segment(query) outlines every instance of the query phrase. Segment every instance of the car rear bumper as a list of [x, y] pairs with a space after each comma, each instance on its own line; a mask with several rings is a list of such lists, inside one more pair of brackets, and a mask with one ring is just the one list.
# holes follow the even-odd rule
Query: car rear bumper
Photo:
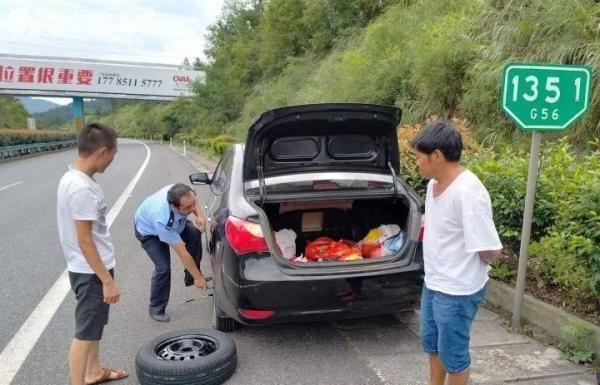
[[[243, 324], [252, 325], [261, 325], [274, 323], [338, 319], [378, 315], [410, 310], [418, 308], [423, 279], [423, 272], [421, 263], [414, 263], [402, 268], [402, 271], [394, 270], [367, 276], [345, 276], [341, 274], [312, 277], [287, 276], [280, 271], [271, 257], [253, 258], [240, 257], [234, 254], [229, 261], [239, 261], [228, 266], [239, 271], [223, 271], [221, 283], [215, 294], [220, 308], [230, 317]], [[240, 309], [267, 311], [273, 311], [274, 315], [263, 319], [248, 318], [241, 313]]]

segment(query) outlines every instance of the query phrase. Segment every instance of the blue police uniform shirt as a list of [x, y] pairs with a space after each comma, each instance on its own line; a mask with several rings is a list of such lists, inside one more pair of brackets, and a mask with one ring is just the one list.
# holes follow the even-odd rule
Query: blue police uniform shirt
[[180, 235], [184, 230], [187, 217], [173, 210], [174, 218], [171, 230], [167, 226], [172, 210], [167, 200], [167, 192], [173, 185], [168, 185], [152, 195], [146, 198], [138, 208], [134, 217], [134, 221], [137, 231], [143, 236], [157, 236], [163, 242], [172, 245], [182, 241]]

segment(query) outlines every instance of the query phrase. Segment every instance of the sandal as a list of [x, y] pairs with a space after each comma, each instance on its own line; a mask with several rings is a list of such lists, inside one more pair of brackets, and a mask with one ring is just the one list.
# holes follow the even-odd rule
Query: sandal
[[129, 375], [123, 370], [118, 369], [102, 368], [103, 372], [101, 377], [97, 380], [93, 382], [85, 384], [88, 385], [95, 385], [105, 383], [110, 381], [114, 381], [121, 380]]

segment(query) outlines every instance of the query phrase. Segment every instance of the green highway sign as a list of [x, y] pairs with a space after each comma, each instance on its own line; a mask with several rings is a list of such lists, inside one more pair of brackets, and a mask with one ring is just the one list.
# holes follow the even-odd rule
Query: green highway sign
[[591, 91], [591, 70], [584, 66], [578, 66], [543, 64], [510, 63], [504, 69], [502, 83], [502, 109], [525, 131], [532, 132], [532, 140], [524, 209], [522, 227], [518, 271], [513, 308], [512, 324], [515, 329], [520, 327], [522, 306], [525, 287], [528, 253], [532, 221], [541, 142], [543, 131], [558, 132], [564, 130], [588, 110]]
[[588, 67], [563, 65], [514, 63], [506, 66], [503, 73], [502, 86], [502, 109], [525, 131], [550, 131], [555, 132], [564, 130], [588, 110], [591, 91], [591, 71]]

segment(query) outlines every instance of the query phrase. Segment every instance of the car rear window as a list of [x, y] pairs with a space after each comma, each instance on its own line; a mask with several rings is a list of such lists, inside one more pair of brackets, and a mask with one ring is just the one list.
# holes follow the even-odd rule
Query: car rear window
[[318, 141], [312, 137], [307, 138], [297, 137], [286, 137], [277, 139], [270, 145], [270, 154], [273, 159], [277, 161], [310, 161], [317, 157], [320, 151], [320, 147]]
[[372, 158], [377, 155], [375, 142], [372, 137], [361, 135], [337, 135], [339, 136], [334, 136], [329, 139], [328, 147], [328, 151], [331, 157], [335, 159], [365, 159]]
[[318, 157], [321, 151], [320, 141], [324, 138], [327, 145], [327, 154], [331, 159], [340, 160], [362, 160], [375, 158], [377, 155], [377, 145], [372, 137], [365, 135], [336, 135], [323, 138], [317, 137], [285, 137], [279, 138], [273, 141], [270, 146], [270, 156], [274, 161], [279, 162], [311, 161]]

